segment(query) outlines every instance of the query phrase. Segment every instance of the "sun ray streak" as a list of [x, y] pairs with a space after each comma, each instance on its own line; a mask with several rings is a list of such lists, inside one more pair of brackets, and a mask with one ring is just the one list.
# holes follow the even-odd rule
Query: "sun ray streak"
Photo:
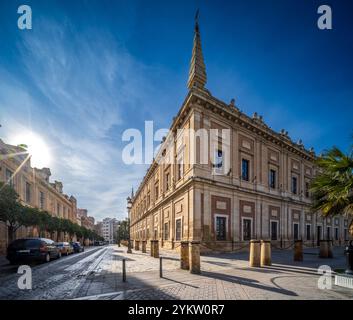
[[28, 152], [26, 151], [22, 151], [24, 152], [9, 153], [4, 155], [0, 155], [0, 160], [3, 160], [14, 157], [19, 155], [28, 154]]
[[22, 168], [27, 161], [31, 158], [31, 156], [29, 153], [26, 158], [24, 160], [18, 167], [13, 174], [6, 182], [2, 187], [0, 190], [1, 190], [6, 186], [4, 185], [10, 184], [10, 182]]

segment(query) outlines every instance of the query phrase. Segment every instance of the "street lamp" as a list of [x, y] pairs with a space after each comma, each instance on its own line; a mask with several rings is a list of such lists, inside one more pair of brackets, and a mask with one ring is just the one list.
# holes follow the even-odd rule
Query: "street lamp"
[[128, 218], [129, 227], [128, 234], [128, 248], [127, 253], [132, 253], [131, 247], [130, 234], [130, 211], [132, 207], [132, 199], [129, 197], [127, 197], [127, 202]]

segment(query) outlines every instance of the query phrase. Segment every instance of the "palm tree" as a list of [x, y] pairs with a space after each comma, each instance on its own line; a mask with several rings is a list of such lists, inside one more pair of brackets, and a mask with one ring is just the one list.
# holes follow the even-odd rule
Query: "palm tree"
[[322, 216], [349, 215], [353, 215], [353, 147], [349, 154], [345, 154], [336, 147], [334, 147], [327, 151], [316, 160], [316, 163], [318, 167], [318, 173], [314, 180], [312, 181], [310, 189], [313, 201], [312, 208], [314, 212], [321, 212]]

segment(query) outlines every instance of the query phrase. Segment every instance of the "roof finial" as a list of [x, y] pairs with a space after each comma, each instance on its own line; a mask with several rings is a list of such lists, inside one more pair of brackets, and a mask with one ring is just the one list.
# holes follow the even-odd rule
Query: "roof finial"
[[195, 33], [194, 37], [192, 55], [190, 65], [188, 84], [187, 84], [189, 89], [196, 87], [200, 89], [203, 89], [207, 81], [206, 70], [203, 57], [201, 45], [201, 40], [198, 23], [199, 19], [199, 8], [195, 15]]

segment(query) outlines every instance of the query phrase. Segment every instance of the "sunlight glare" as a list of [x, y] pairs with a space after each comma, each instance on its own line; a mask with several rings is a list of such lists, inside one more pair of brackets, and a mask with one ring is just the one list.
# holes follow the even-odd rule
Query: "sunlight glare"
[[51, 155], [50, 150], [43, 138], [32, 132], [30, 132], [25, 134], [21, 134], [13, 138], [12, 143], [13, 145], [17, 145], [24, 144], [28, 146], [27, 150], [31, 157], [31, 163], [32, 167], [42, 168], [45, 167], [49, 167], [51, 162]]

